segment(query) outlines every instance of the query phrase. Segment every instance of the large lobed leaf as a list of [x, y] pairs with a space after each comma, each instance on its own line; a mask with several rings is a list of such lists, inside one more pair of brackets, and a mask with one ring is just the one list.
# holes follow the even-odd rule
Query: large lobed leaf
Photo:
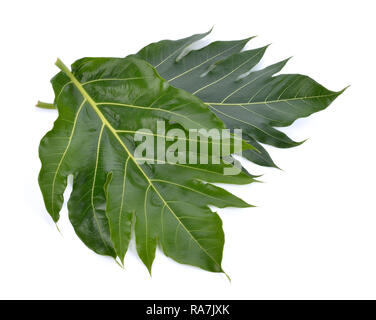
[[275, 163], [260, 143], [282, 148], [294, 147], [301, 143], [292, 140], [286, 134], [275, 128], [288, 126], [299, 118], [306, 117], [327, 107], [342, 91], [336, 92], [328, 90], [307, 76], [296, 74], [275, 75], [284, 67], [288, 59], [257, 71], [251, 71], [262, 58], [267, 47], [243, 51], [242, 50], [250, 38], [237, 41], [216, 41], [198, 50], [188, 50], [189, 45], [204, 37], [208, 33], [195, 35], [175, 41], [165, 40], [148, 45], [139, 51], [136, 55], [152, 64], [161, 76], [167, 80], [172, 86], [183, 89], [200, 98], [213, 111], [221, 118], [228, 128], [241, 128], [243, 132], [243, 138], [258, 150], [245, 150], [242, 155], [259, 165], [276, 167]]
[[59, 115], [52, 129], [42, 140], [40, 146], [40, 156], [42, 163], [39, 181], [46, 207], [54, 221], [58, 221], [68, 176], [73, 174], [73, 190], [68, 203], [69, 217], [76, 233], [87, 246], [99, 254], [117, 257], [123, 262], [134, 224], [137, 252], [150, 272], [155, 255], [156, 247], [158, 242], [165, 254], [179, 262], [196, 266], [214, 272], [223, 272], [221, 265], [224, 237], [221, 220], [208, 206], [224, 207], [228, 206], [247, 207], [247, 203], [228, 192], [211, 184], [216, 182], [238, 184], [253, 183], [253, 177], [243, 171], [233, 176], [223, 175], [223, 170], [233, 165], [222, 162], [218, 165], [208, 164], [140, 164], [134, 156], [135, 147], [134, 134], [138, 129], [145, 128], [156, 134], [156, 122], [164, 119], [167, 123], [167, 129], [177, 126], [184, 129], [224, 128], [222, 121], [199, 99], [183, 90], [174, 88], [161, 78], [149, 63], [134, 57], [122, 58], [85, 58], [73, 63], [71, 72], [59, 59], [57, 65], [62, 71], [51, 80], [55, 93], [55, 102]]
[[[54, 105], [39, 103], [41, 107], [58, 108], [59, 115], [52, 130], [41, 140], [40, 153], [42, 164], [39, 180], [46, 207], [54, 221], [58, 221], [68, 177], [71, 173], [74, 178], [72, 193], [68, 202], [69, 217], [76, 232], [85, 244], [97, 253], [119, 258], [122, 263], [134, 228], [138, 254], [150, 272], [158, 242], [166, 255], [179, 262], [194, 265], [209, 271], [223, 272], [221, 265], [224, 237], [220, 217], [207, 206], [224, 207], [248, 207], [247, 203], [224, 190], [211, 184], [217, 182], [239, 184], [251, 183], [256, 180], [244, 170], [232, 176], [222, 174], [225, 168], [232, 168], [231, 164], [222, 162], [218, 165], [188, 164], [140, 164], [133, 154], [138, 143], [134, 140], [134, 133], [141, 128], [150, 130], [157, 140], [156, 121], [167, 120], [166, 130], [173, 128], [187, 129], [238, 128], [243, 129], [243, 157], [263, 166], [276, 166], [262, 144], [283, 148], [300, 145], [276, 128], [291, 125], [297, 119], [324, 109], [341, 93], [328, 90], [307, 76], [296, 74], [277, 75], [286, 63], [287, 59], [255, 72], [255, 67], [261, 59], [267, 47], [242, 51], [250, 38], [237, 41], [217, 41], [197, 50], [189, 50], [189, 45], [209, 34], [205, 33], [174, 41], [166, 40], [148, 45], [136, 54], [123, 59], [111, 58], [85, 58], [73, 63], [71, 72], [60, 60], [56, 63], [62, 71], [51, 80], [56, 95]], [[211, 156], [211, 145], [207, 151]]]

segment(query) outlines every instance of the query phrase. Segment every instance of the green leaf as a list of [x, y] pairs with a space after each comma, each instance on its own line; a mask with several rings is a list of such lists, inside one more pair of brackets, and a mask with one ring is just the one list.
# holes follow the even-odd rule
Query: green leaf
[[[51, 80], [55, 93], [55, 102], [59, 115], [51, 131], [42, 139], [39, 150], [42, 167], [39, 177], [39, 183], [47, 209], [54, 221], [58, 221], [68, 176], [73, 174], [73, 190], [68, 202], [69, 218], [77, 234], [88, 247], [100, 254], [119, 258], [123, 262], [131, 235], [133, 222], [138, 254], [150, 272], [158, 242], [166, 255], [181, 263], [189, 264], [214, 272], [223, 272], [221, 265], [224, 237], [221, 220], [217, 214], [209, 209], [208, 205], [219, 207], [249, 207], [247, 203], [212, 183], [248, 184], [254, 181], [253, 177], [243, 171], [235, 175], [225, 175], [223, 170], [234, 166], [223, 161], [219, 164], [162, 164], [140, 163], [134, 153], [137, 146], [133, 133], [142, 128], [151, 130], [153, 137], [157, 135], [156, 124], [158, 120], [166, 120], [166, 131], [171, 128], [194, 129], [222, 129], [225, 125], [202, 101], [183, 90], [174, 88], [161, 78], [149, 63], [134, 57], [124, 58], [85, 58], [73, 63], [71, 72], [59, 59], [56, 64], [62, 71]], [[202, 36], [194, 36], [191, 40], [179, 41], [179, 51], [187, 42]], [[208, 143], [211, 148], [214, 140]]]
[[150, 44], [139, 51], [136, 55], [152, 64], [161, 76], [167, 80], [172, 86], [183, 89], [198, 97], [208, 105], [229, 128], [241, 128], [243, 132], [243, 138], [258, 150], [247, 150], [243, 154], [246, 158], [260, 165], [267, 166], [276, 166], [267, 152], [260, 143], [282, 148], [298, 146], [302, 142], [295, 142], [277, 128], [291, 125], [296, 119], [308, 116], [325, 108], [339, 95], [345, 90], [337, 92], [328, 90], [307, 76], [296, 74], [275, 75], [284, 67], [288, 59], [267, 67], [261, 70], [252, 70], [259, 62], [268, 46], [251, 50], [241, 51], [249, 39], [234, 41], [216, 41], [198, 50], [187, 51], [187, 49], [178, 45], [188, 39], [192, 39], [186, 43], [192, 43], [194, 37], [173, 41], [166, 40]]

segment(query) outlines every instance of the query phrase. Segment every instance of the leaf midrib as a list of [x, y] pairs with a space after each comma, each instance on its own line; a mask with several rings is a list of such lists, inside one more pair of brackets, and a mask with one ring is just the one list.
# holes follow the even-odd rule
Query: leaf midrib
[[158, 190], [154, 185], [148, 176], [141, 167], [131, 153], [119, 136], [116, 131], [102, 113], [95, 102], [83, 87], [82, 85], [63, 62], [59, 58], [55, 64], [59, 68], [69, 77], [72, 82], [94, 110], [102, 122], [111, 132], [132, 160], [148, 182], [149, 186], [151, 186], [162, 201], [179, 223], [185, 230], [189, 234], [192, 239], [205, 254], [219, 267], [222, 272], [224, 272], [222, 268], [214, 258], [208, 253], [206, 249], [202, 247], [200, 243], [196, 240], [186, 227], [180, 220], [168, 204], [168, 203], [162, 196]]
[[306, 100], [318, 98], [324, 98], [333, 96], [338, 95], [338, 92], [334, 92], [334, 93], [312, 96], [298, 97], [282, 99], [278, 100], [268, 100], [256, 102], [238, 103], [231, 103], [211, 102], [203, 102], [208, 105], [225, 106], [231, 106], [252, 105], [261, 105], [273, 103], [277, 103], [284, 102], [300, 100]]

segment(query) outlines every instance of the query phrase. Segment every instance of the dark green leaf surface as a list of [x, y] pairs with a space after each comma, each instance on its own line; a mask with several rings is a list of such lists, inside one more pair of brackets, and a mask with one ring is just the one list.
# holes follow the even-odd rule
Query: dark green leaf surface
[[175, 41], [167, 40], [150, 44], [138, 52], [137, 56], [151, 63], [162, 77], [166, 79], [172, 86], [183, 89], [198, 97], [208, 105], [229, 128], [241, 128], [243, 132], [243, 139], [247, 141], [259, 151], [249, 150], [243, 152], [243, 156], [256, 163], [265, 166], [276, 166], [269, 155], [260, 143], [282, 148], [292, 147], [301, 144], [292, 140], [286, 134], [275, 128], [288, 126], [299, 118], [306, 117], [327, 107], [343, 91], [335, 92], [328, 90], [307, 76], [296, 74], [274, 75], [281, 71], [287, 60], [275, 64], [258, 71], [251, 71], [261, 59], [267, 47], [250, 50], [241, 51], [249, 39], [234, 41], [220, 41], [214, 42], [200, 49], [187, 52], [186, 47], [197, 39], [198, 35]]
[[[137, 58], [85, 58], [74, 63], [71, 71], [58, 60], [57, 65], [62, 71], [51, 80], [55, 93], [55, 102], [59, 115], [51, 131], [42, 139], [39, 150], [42, 167], [39, 177], [39, 182], [47, 209], [54, 220], [58, 222], [68, 175], [73, 175], [73, 190], [68, 202], [69, 218], [77, 234], [88, 247], [100, 254], [119, 258], [123, 262], [131, 235], [133, 222], [138, 254], [150, 272], [158, 242], [166, 255], [179, 262], [196, 266], [213, 272], [223, 272], [221, 265], [224, 237], [221, 221], [217, 214], [209, 209], [208, 205], [219, 207], [248, 207], [247, 203], [224, 190], [211, 184], [216, 182], [236, 184], [245, 184], [253, 182], [253, 177], [243, 171], [233, 176], [223, 175], [223, 170], [233, 166], [223, 162], [217, 165], [209, 164], [140, 164], [134, 156], [135, 147], [134, 132], [142, 128], [150, 129], [155, 134], [157, 120], [167, 120], [167, 129], [178, 126], [185, 129], [224, 128], [223, 122], [199, 99], [183, 90], [172, 87], [146, 62]], [[187, 44], [203, 36], [198, 35], [167, 46], [178, 53]], [[154, 49], [161, 57], [166, 55], [165, 47], [161, 46], [160, 50]], [[169, 56], [176, 57], [172, 51]]]

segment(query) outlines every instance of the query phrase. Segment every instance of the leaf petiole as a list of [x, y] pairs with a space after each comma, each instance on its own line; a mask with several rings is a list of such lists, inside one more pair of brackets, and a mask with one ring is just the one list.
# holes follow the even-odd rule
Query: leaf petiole
[[45, 109], [56, 109], [54, 105], [53, 104], [44, 102], [38, 101], [36, 105], [36, 107], [42, 108]]

